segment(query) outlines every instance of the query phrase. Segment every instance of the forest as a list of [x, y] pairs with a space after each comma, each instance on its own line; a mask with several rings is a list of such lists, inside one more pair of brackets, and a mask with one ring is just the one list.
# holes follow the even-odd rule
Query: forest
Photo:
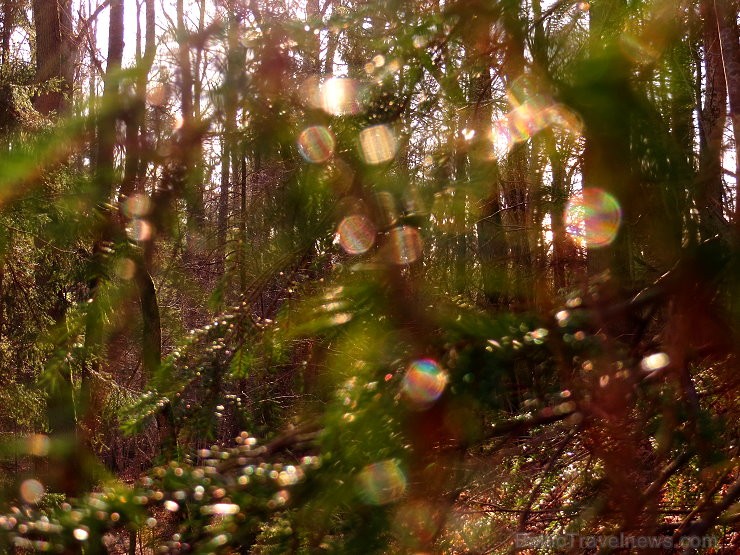
[[126, 554], [441, 553], [458, 554], [740, 554], [740, 104], [739, 1], [726, 0], [0, 0], [0, 553]]

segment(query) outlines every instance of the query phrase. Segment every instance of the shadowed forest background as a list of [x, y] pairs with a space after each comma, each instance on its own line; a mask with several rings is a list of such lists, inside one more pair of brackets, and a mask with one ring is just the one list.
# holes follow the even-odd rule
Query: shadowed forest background
[[[727, 553], [740, 553], [740, 208], [737, 195], [740, 83], [738, 0], [0, 0], [0, 551], [76, 553]], [[556, 545], [543, 540], [565, 535], [661, 539], [651, 547]]]

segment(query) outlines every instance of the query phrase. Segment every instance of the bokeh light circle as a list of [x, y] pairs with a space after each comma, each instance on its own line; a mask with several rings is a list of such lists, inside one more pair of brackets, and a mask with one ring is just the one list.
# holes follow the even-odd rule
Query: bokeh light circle
[[359, 134], [360, 148], [362, 156], [365, 162], [369, 164], [378, 164], [390, 161], [394, 158], [398, 149], [398, 142], [392, 129], [387, 125], [382, 124], [369, 127], [363, 130]]
[[649, 372], [658, 370], [662, 369], [666, 367], [670, 364], [670, 357], [666, 353], [658, 352], [647, 356], [643, 358], [640, 364], [641, 368], [645, 371]]
[[406, 265], [411, 264], [419, 259], [422, 253], [423, 247], [421, 236], [417, 228], [410, 226], [399, 226], [389, 230], [387, 247], [389, 257], [392, 262], [401, 265]]
[[361, 497], [366, 503], [374, 505], [384, 505], [395, 501], [402, 497], [406, 490], [407, 482], [406, 477], [397, 460], [391, 459], [368, 465], [360, 472], [357, 478], [357, 484]]
[[341, 77], [332, 77], [319, 86], [319, 106], [326, 112], [333, 115], [346, 115], [357, 114], [360, 110], [358, 87], [357, 82], [353, 79]]
[[340, 223], [337, 229], [338, 244], [349, 254], [354, 255], [362, 254], [366, 252], [375, 244], [376, 230], [372, 222], [367, 217], [357, 214], [345, 217]]
[[421, 359], [413, 362], [408, 367], [402, 383], [402, 390], [407, 399], [417, 406], [424, 408], [429, 406], [435, 402], [443, 393], [448, 383], [448, 373], [442, 369], [437, 362], [431, 359]]
[[566, 205], [565, 214], [566, 231], [572, 236], [583, 241], [587, 246], [595, 248], [607, 246], [613, 242], [618, 233], [622, 217], [621, 208], [615, 197], [599, 188], [584, 188], [580, 196], [573, 196]]
[[134, 218], [126, 228], [128, 236], [135, 241], [148, 241], [152, 235], [152, 227], [150, 223], [144, 219]]
[[299, 136], [297, 142], [299, 151], [302, 157], [307, 161], [311, 163], [322, 163], [327, 161], [333, 155], [335, 147], [335, 140], [333, 135], [327, 127], [318, 125], [309, 127], [302, 131]]
[[126, 199], [123, 203], [123, 211], [126, 216], [130, 218], [140, 218], [149, 214], [152, 207], [152, 203], [150, 197], [147, 195], [137, 193]]
[[426, 500], [416, 499], [405, 502], [398, 507], [394, 515], [394, 535], [405, 546], [412, 548], [432, 542], [439, 529], [439, 520], [434, 506]]
[[27, 503], [34, 504], [39, 502], [42, 498], [44, 494], [44, 486], [38, 480], [32, 479], [28, 479], [23, 481], [20, 487], [20, 494], [22, 499]]
[[516, 143], [526, 141], [534, 135], [543, 127], [539, 112], [536, 107], [528, 103], [526, 103], [512, 110], [508, 115], [509, 132], [512, 142]]
[[48, 455], [50, 449], [51, 443], [49, 436], [42, 434], [32, 434], [27, 439], [26, 444], [28, 453], [32, 455], [42, 457]]

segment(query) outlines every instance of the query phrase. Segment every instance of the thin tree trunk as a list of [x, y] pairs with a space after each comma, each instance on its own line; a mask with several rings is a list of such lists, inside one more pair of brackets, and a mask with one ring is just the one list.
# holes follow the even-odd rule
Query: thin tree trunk
[[[736, 19], [740, 4], [737, 0], [715, 0], [722, 57], [723, 64], [730, 109], [730, 117], [732, 122], [735, 147], [735, 172], [736, 192], [740, 181], [740, 50], [738, 26]], [[735, 225], [740, 230], [740, 203], [736, 198], [735, 213]]]
[[[220, 277], [224, 276], [226, 268], [226, 249], [228, 222], [229, 201], [231, 184], [230, 170], [235, 151], [234, 147], [235, 135], [236, 104], [235, 77], [239, 65], [238, 54], [238, 29], [239, 21], [233, 16], [229, 19], [228, 38], [228, 46], [225, 91], [225, 103], [222, 140], [221, 177], [218, 210], [217, 233], [217, 270]], [[233, 15], [235, 10], [229, 10]]]
[[[321, 70], [320, 47], [320, 37], [317, 33], [308, 41], [309, 47], [305, 53], [303, 67], [303, 72], [308, 75], [318, 74]], [[315, 25], [321, 20], [320, 8], [320, 4], [319, 0], [307, 0], [306, 5], [306, 18], [309, 26]], [[313, 33], [313, 27], [310, 27], [309, 33]]]
[[491, 99], [493, 86], [491, 71], [484, 60], [478, 76], [474, 78], [471, 88], [473, 95], [470, 101], [475, 102], [471, 125], [478, 140], [471, 157], [470, 177], [474, 184], [487, 185], [487, 193], [480, 203], [476, 227], [478, 239], [478, 250], [482, 274], [483, 290], [486, 300], [492, 307], [501, 308], [506, 301], [508, 289], [508, 273], [507, 269], [508, 257], [507, 237], [504, 230], [501, 182], [501, 176], [497, 162], [490, 160], [485, 150], [490, 148], [486, 141], [492, 122], [493, 113]]
[[143, 193], [143, 180], [148, 162], [142, 147], [143, 141], [142, 133], [146, 114], [146, 90], [149, 73], [153, 64], [156, 51], [155, 40], [155, 27], [156, 17], [154, 0], [146, 0], [146, 24], [144, 53], [140, 52], [141, 40], [141, 31], [138, 24], [139, 18], [137, 16], [137, 61], [135, 88], [136, 97], [131, 109], [126, 115], [126, 156], [124, 168], [124, 175], [119, 194], [121, 201], [137, 192]]
[[566, 231], [564, 213], [567, 198], [568, 188], [564, 154], [560, 152], [554, 134], [548, 129], [545, 136], [547, 155], [549, 159], [552, 173], [551, 208], [551, 225], [553, 236], [553, 274], [555, 291], [563, 291], [568, 285], [568, 266], [575, 254]]
[[226, 132], [222, 138], [221, 153], [221, 169], [217, 227], [217, 244], [218, 248], [216, 265], [218, 276], [224, 276], [226, 265], [226, 245], [228, 218], [230, 179], [231, 141]]
[[[503, 187], [508, 226], [507, 235], [513, 265], [510, 286], [512, 299], [519, 305], [526, 304], [532, 297], [531, 255], [529, 236], [531, 232], [531, 223], [528, 219], [530, 200], [529, 186], [527, 185], [529, 149], [526, 141], [522, 141], [512, 147], [504, 163], [503, 174]], [[509, 2], [503, 17], [503, 25], [507, 33], [503, 69], [507, 87], [513, 87], [515, 80], [523, 76], [525, 67], [524, 49], [525, 45], [524, 23], [517, 4]], [[518, 101], [523, 103], [527, 100], [522, 93]], [[514, 91], [515, 98], [518, 92]]]
[[[192, 150], [192, 158], [193, 162], [189, 189], [187, 198], [188, 214], [188, 221], [190, 229], [202, 230], [205, 224], [205, 216], [203, 196], [204, 192], [203, 187], [204, 178], [203, 157], [203, 142], [199, 140]], [[203, 62], [203, 47], [201, 44], [196, 51], [194, 64], [193, 93], [193, 117], [194, 123], [199, 122], [202, 116], [201, 101], [203, 86], [203, 74], [201, 68], [206, 66]], [[200, 0], [198, 33], [204, 32], [205, 28], [206, 4], [205, 0]]]
[[119, 102], [119, 86], [123, 49], [123, 25], [124, 17], [123, 0], [111, 0], [110, 13], [108, 54], [102, 102], [103, 106], [97, 122], [97, 148], [95, 164], [99, 200], [105, 202], [109, 200], [113, 191], [114, 154], [116, 135], [116, 116], [113, 112], [113, 107]]
[[10, 55], [10, 39], [15, 26], [15, 0], [3, 0], [2, 8], [3, 20], [3, 25], [0, 50], [0, 65], [3, 67], [9, 63]]
[[703, 239], [724, 234], [726, 230], [726, 223], [723, 213], [722, 154], [722, 136], [727, 113], [726, 107], [727, 93], [717, 15], [713, 0], [702, 0], [700, 7], [704, 57], [705, 91], [704, 103], [700, 115], [700, 162], [696, 193], [701, 222], [700, 231]]
[[[110, 10], [108, 55], [103, 98], [103, 108], [99, 113], [97, 125], [97, 147], [95, 165], [95, 175], [97, 202], [103, 205], [111, 200], [114, 184], [114, 153], [116, 134], [116, 116], [111, 107], [119, 101], [119, 73], [122, 59], [124, 19], [123, 0], [112, 0]], [[84, 421], [86, 438], [89, 444], [96, 433], [96, 425], [101, 401], [91, 378], [99, 370], [99, 358], [102, 347], [102, 314], [98, 297], [105, 261], [105, 244], [112, 239], [114, 231], [112, 214], [106, 210], [100, 239], [96, 241], [93, 247], [93, 258], [89, 283], [89, 303], [86, 324], [85, 349], [88, 354], [88, 361], [81, 374], [83, 398], [88, 407]]]
[[181, 96], [183, 123], [183, 127], [191, 123], [193, 112], [193, 85], [192, 68], [188, 40], [188, 32], [185, 25], [183, 0], [177, 0], [177, 30], [178, 52], [179, 71], [181, 88]]

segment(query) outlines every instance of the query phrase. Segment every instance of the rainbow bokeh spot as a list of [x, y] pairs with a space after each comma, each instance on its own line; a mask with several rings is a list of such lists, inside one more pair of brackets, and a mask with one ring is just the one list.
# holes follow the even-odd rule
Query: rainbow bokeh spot
[[423, 247], [421, 236], [417, 228], [410, 226], [397, 226], [390, 230], [388, 234], [388, 241], [387, 245], [388, 251], [388, 255], [392, 262], [401, 265], [406, 265], [411, 264], [418, 260], [422, 255]]
[[565, 223], [567, 232], [573, 237], [582, 241], [589, 247], [596, 248], [607, 246], [613, 242], [618, 233], [622, 218], [621, 208], [615, 197], [599, 188], [584, 188], [581, 195], [572, 197], [566, 205], [565, 214]]
[[302, 131], [299, 136], [297, 141], [300, 154], [307, 161], [311, 163], [322, 163], [327, 161], [333, 155], [335, 147], [335, 140], [333, 135], [327, 127], [323, 126], [311, 126]]
[[369, 127], [363, 130], [359, 134], [359, 139], [361, 155], [366, 163], [374, 165], [390, 161], [394, 158], [398, 149], [398, 142], [392, 129], [387, 125], [382, 124]]
[[340, 223], [337, 229], [337, 236], [339, 244], [348, 254], [355, 255], [361, 254], [366, 252], [373, 246], [376, 236], [376, 230], [372, 222], [367, 217], [357, 214], [345, 217]]
[[391, 459], [367, 465], [359, 474], [357, 478], [357, 484], [361, 497], [366, 503], [374, 505], [384, 505], [395, 501], [402, 497], [406, 491], [407, 481], [398, 461]]
[[437, 362], [431, 359], [420, 359], [411, 363], [408, 367], [402, 383], [402, 390], [404, 394], [413, 404], [424, 408], [429, 406], [435, 402], [442, 394], [448, 382], [448, 375], [446, 371], [441, 368]]

